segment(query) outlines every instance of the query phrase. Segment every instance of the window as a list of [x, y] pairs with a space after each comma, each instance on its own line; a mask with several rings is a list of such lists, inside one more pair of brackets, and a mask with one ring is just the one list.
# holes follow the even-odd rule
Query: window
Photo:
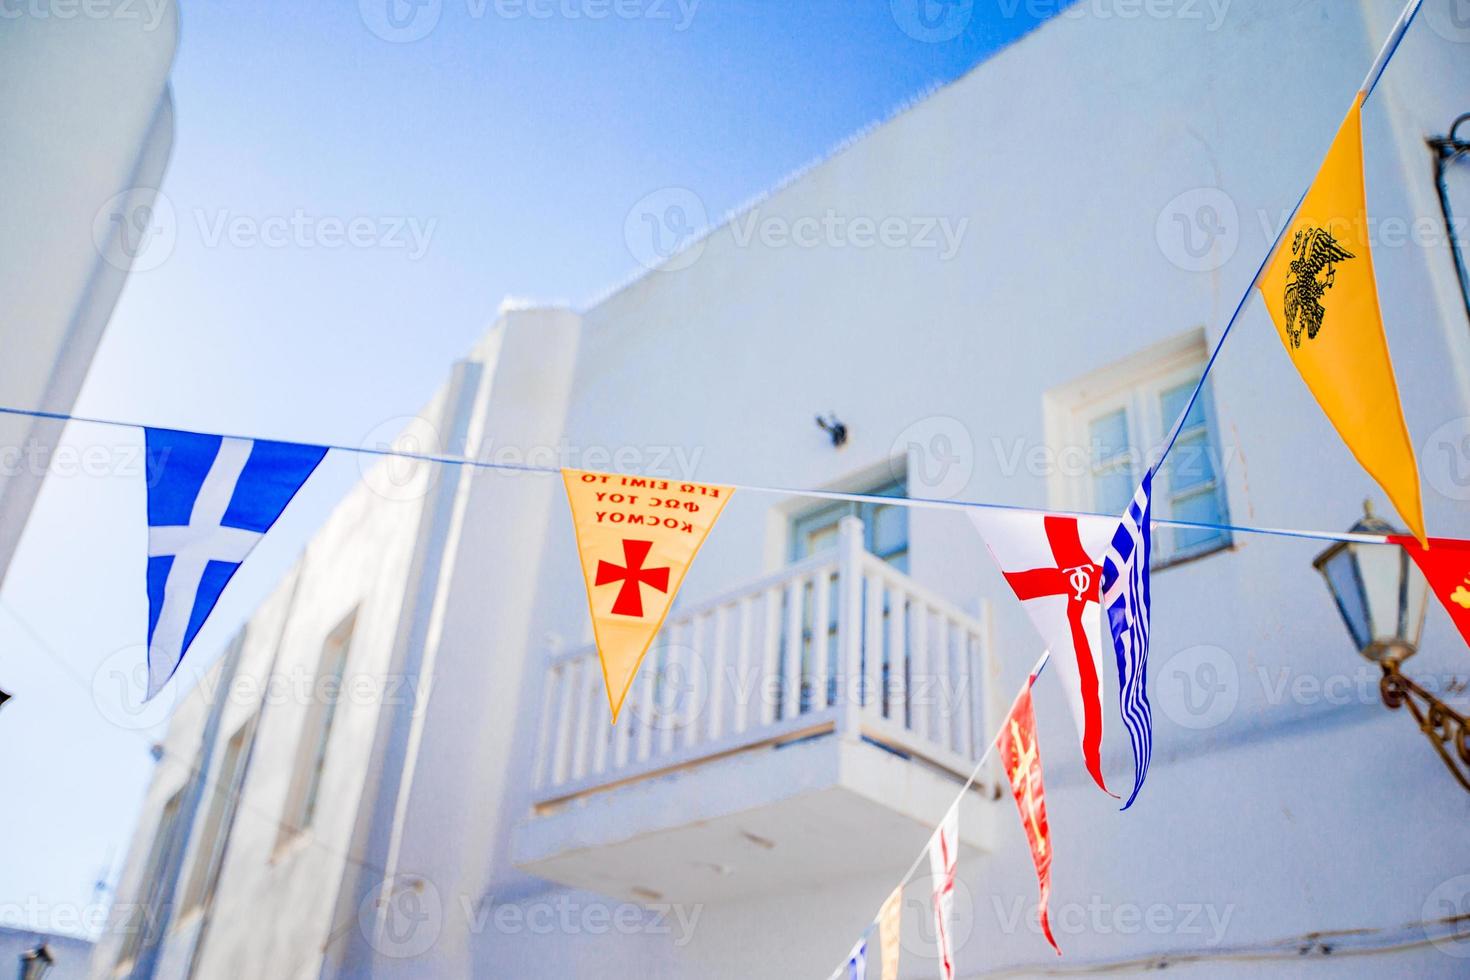
[[234, 821], [243, 788], [247, 759], [255, 727], [255, 717], [240, 726], [226, 746], [208, 804], [208, 809], [182, 904], [184, 915], [204, 907], [212, 901], [222, 866], [225, 850]]
[[[856, 516], [864, 523], [864, 548], [905, 573], [908, 569], [909, 536], [907, 508], [871, 502], [862, 503], [843, 501], [824, 505], [798, 515], [792, 521], [790, 549], [790, 560], [796, 561], [837, 548], [839, 522], [846, 516]], [[860, 492], [873, 496], [901, 498], [906, 497], [906, 480], [897, 480]]]
[[[1047, 396], [1048, 433], [1058, 460], [1051, 488], [1054, 501], [1063, 508], [1122, 515], [1131, 501], [1151, 454], [1161, 450], [1174, 423], [1184, 411], [1201, 376], [1207, 353], [1202, 332], [1198, 332], [1146, 351]], [[1203, 525], [1229, 524], [1223, 472], [1226, 461], [1214, 426], [1212, 389], [1207, 381], [1188, 413], [1173, 450], [1154, 479], [1154, 521], [1169, 519]], [[1154, 568], [1207, 554], [1231, 545], [1230, 532], [1214, 527], [1173, 527], [1154, 524]], [[1072, 459], [1082, 459], [1082, 466], [1067, 465]]]
[[298, 752], [277, 847], [281, 846], [309, 827], [315, 815], [324, 772], [328, 746], [337, 708], [341, 698], [342, 683], [356, 618], [356, 610], [329, 634], [324, 644], [316, 674], [316, 681], [298, 746]]
[[163, 807], [138, 888], [139, 902], [127, 911], [127, 920], [123, 927], [125, 934], [116, 972], [121, 974], [134, 964], [147, 943], [151, 943], [155, 937], [150, 935], [164, 881], [166, 869], [171, 866], [176, 852], [183, 842], [179, 830], [179, 817], [186, 786], [174, 794]]

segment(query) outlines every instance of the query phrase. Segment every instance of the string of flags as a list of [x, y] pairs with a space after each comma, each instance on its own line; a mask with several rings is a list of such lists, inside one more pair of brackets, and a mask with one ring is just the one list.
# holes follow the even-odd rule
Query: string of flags
[[[673, 481], [630, 474], [551, 468], [363, 447], [306, 444], [143, 426], [147, 455], [148, 698], [166, 686], [240, 566], [330, 451], [396, 457], [438, 464], [559, 474], [563, 480], [613, 722], [701, 547], [736, 491], [960, 510], [967, 513], [1012, 591], [1047, 646], [979, 763], [998, 750], [1036, 867], [1043, 934], [1060, 955], [1048, 918], [1052, 854], [1031, 690], [1052, 654], [1075, 723], [1084, 766], [1099, 789], [1115, 797], [1102, 772], [1100, 747], [1109, 710], [1103, 705], [1105, 650], [1110, 649], [1119, 684], [1118, 712], [1133, 747], [1134, 780], [1123, 810], [1135, 804], [1147, 776], [1153, 737], [1146, 682], [1151, 620], [1150, 543], [1154, 523], [1399, 546], [1412, 557], [1470, 645], [1470, 541], [1427, 537], [1417, 466], [1401, 406], [1384, 329], [1367, 230], [1361, 112], [1423, 0], [1410, 0], [1348, 112], [1318, 173], [1222, 332], [1191, 398], [1123, 515], [1063, 513], [974, 502], [884, 497], [811, 489]], [[1292, 364], [1344, 442], [1397, 508], [1413, 535], [1387, 536], [1153, 520], [1152, 484], [1251, 293], [1258, 289]], [[902, 889], [927, 855], [935, 887], [931, 900], [942, 978], [954, 978], [953, 891], [958, 865], [959, 803], [980, 770], [978, 766], [914, 864], [835, 975], [866, 978], [869, 934], [876, 928], [883, 980], [897, 980]], [[0, 414], [121, 426], [132, 423], [0, 406]]]

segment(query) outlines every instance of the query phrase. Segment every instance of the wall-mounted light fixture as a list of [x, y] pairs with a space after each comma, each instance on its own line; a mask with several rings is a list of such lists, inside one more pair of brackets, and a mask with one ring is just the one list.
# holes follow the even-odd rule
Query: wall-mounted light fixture
[[825, 418], [820, 414], [816, 416], [816, 424], [829, 434], [833, 447], [841, 447], [848, 440], [848, 427], [838, 419], [835, 413], [829, 413], [829, 418]]
[[[1422, 731], [1460, 784], [1470, 790], [1470, 721], [1399, 672], [1401, 663], [1417, 653], [1429, 592], [1427, 582], [1413, 559], [1398, 545], [1343, 541], [1336, 543], [1316, 557], [1313, 564], [1324, 577], [1359, 653], [1381, 667], [1380, 696], [1390, 710], [1408, 706]], [[1377, 535], [1404, 534], [1373, 514], [1369, 503], [1365, 501], [1365, 517], [1352, 527], [1350, 532]]]
[[1470, 121], [1470, 112], [1458, 118], [1451, 126], [1448, 136], [1432, 137], [1427, 141], [1435, 157], [1435, 171], [1436, 185], [1448, 235], [1450, 250], [1458, 272], [1467, 315], [1470, 319], [1470, 272], [1467, 268], [1454, 216], [1447, 183], [1447, 172], [1450, 165], [1458, 161], [1470, 163], [1470, 142], [1458, 135], [1461, 127]]

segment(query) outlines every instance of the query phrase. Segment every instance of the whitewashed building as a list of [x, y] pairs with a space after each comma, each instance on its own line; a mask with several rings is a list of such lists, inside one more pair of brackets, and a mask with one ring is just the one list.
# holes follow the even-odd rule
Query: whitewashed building
[[[166, 201], [155, 214], [156, 195], [173, 145], [173, 103], [167, 80], [178, 40], [178, 13], [174, 0], [89, 0], [85, 3], [26, 0], [0, 5], [0, 126], [0, 265], [0, 405], [60, 413], [70, 412], [129, 272], [147, 268], [150, 243], [175, 231]], [[4, 575], [46, 473], [53, 467], [62, 423], [7, 416], [0, 419], [0, 578]]]
[[[408, 464], [369, 471], [202, 687], [181, 697], [93, 971], [95, 976], [821, 978], [837, 967], [958, 790], [1041, 645], [963, 514], [738, 491], [704, 546], [617, 728], [610, 731], [566, 504], [555, 476]], [[1288, 210], [1312, 176], [1399, 6], [1396, 0], [1235, 0], [1217, 21], [1208, 5], [1083, 3], [861, 137], [586, 309], [506, 310], [453, 372], [404, 444], [500, 462], [616, 469], [705, 480], [1109, 511], [1128, 498], [1139, 458], [1159, 441]], [[1063, 961], [1035, 931], [1036, 883], [1013, 803], [989, 770], [964, 803], [957, 908], [961, 977], [1114, 969], [1121, 973], [1464, 976], [1470, 803], [1407, 715], [1379, 704], [1375, 669], [1358, 657], [1312, 560], [1321, 543], [1281, 537], [1160, 529], [1154, 584], [1155, 763], [1138, 806], [1124, 815], [1085, 778], [1063, 695], [1048, 675], [1036, 695], [1055, 857], [1052, 914]], [[1424, 143], [1470, 107], [1470, 29], [1450, 0], [1431, 0], [1366, 111], [1367, 168], [1387, 329], [1421, 462], [1430, 531], [1464, 537], [1470, 525], [1461, 451], [1470, 413], [1470, 330]], [[1230, 339], [1156, 495], [1160, 517], [1344, 530], [1377, 493], [1309, 398], [1257, 300]], [[1470, 655], [1436, 606], [1408, 672], [1438, 691], [1470, 672]], [[923, 874], [905, 895], [903, 978], [937, 976]], [[1116, 786], [1131, 778], [1131, 755], [1115, 721], [1103, 760]], [[652, 225], [688, 191], [649, 189]], [[847, 426], [841, 447], [812, 422], [817, 413]], [[854, 698], [861, 673], [882, 697]]]

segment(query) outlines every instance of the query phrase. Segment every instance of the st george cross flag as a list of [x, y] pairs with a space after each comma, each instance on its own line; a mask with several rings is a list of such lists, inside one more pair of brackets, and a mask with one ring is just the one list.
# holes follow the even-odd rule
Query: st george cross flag
[[954, 980], [955, 972], [953, 933], [952, 927], [954, 895], [958, 853], [958, 816], [959, 800], [956, 800], [931, 838], [928, 848], [932, 887], [932, 904], [935, 920], [935, 933], [942, 980]]
[[1108, 546], [1104, 562], [1102, 590], [1104, 608], [1114, 649], [1119, 681], [1119, 696], [1122, 719], [1129, 734], [1135, 765], [1134, 788], [1123, 808], [1128, 809], [1135, 801], [1146, 777], [1151, 756], [1152, 738], [1151, 708], [1147, 692], [1147, 665], [1149, 649], [1151, 606], [1150, 586], [1152, 469], [1145, 476]]
[[1380, 309], [1373, 262], [1364, 177], [1362, 115], [1365, 93], [1360, 92], [1292, 223], [1257, 283], [1286, 351], [1321, 408], [1360, 464], [1383, 488], [1418, 540], [1426, 539], [1419, 478], [1413, 447], [1403, 414]]
[[236, 570], [323, 459], [326, 448], [150, 428], [145, 430], [148, 483], [148, 699], [156, 695], [168, 682]]
[[1392, 536], [1390, 540], [1400, 545], [1422, 570], [1431, 588], [1446, 610], [1466, 641], [1470, 646], [1470, 541], [1442, 538], [1430, 538], [1428, 549], [1423, 548], [1416, 539], [1406, 536]]
[[571, 512], [613, 723], [617, 718], [643, 657], [659, 631], [689, 567], [733, 492], [733, 487], [687, 483], [617, 474], [563, 469], [562, 474]]
[[1054, 656], [1080, 736], [1085, 766], [1097, 785], [1108, 793], [1101, 767], [1101, 746], [1104, 730], [1100, 590], [1103, 555], [1117, 525], [1115, 520], [1098, 517], [1068, 517], [1029, 512], [975, 509], [969, 514], [1008, 582]]
[[1061, 951], [1050, 928], [1048, 907], [1051, 884], [1051, 844], [1045, 804], [1041, 760], [1039, 754], [1031, 692], [1037, 675], [1034, 671], [1003, 722], [997, 746], [1032, 854], [1040, 889], [1039, 920], [1045, 936], [1060, 956]]

